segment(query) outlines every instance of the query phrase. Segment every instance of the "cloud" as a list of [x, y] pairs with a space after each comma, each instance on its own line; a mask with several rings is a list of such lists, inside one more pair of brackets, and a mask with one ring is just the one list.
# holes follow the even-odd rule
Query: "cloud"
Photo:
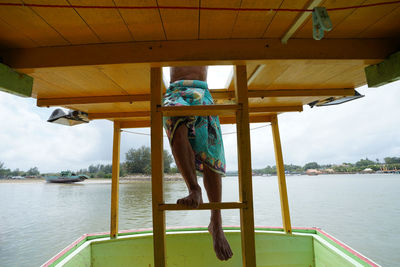
[[[310, 108], [306, 105], [303, 112], [287, 113], [283, 114], [278, 117], [284, 160], [285, 164], [294, 164], [303, 165], [308, 162], [315, 161], [322, 164], [350, 162], [355, 162], [362, 158], [367, 157], [372, 160], [380, 159], [381, 163], [385, 156], [400, 156], [400, 107], [399, 103], [400, 97], [400, 81], [378, 88], [367, 88], [366, 86], [356, 89], [366, 97], [336, 106]], [[252, 168], [263, 168], [267, 165], [275, 165], [275, 160], [272, 136], [270, 127], [251, 130]], [[228, 170], [237, 170], [237, 148], [236, 135], [225, 135], [224, 140], [227, 164]], [[235, 131], [235, 126], [223, 126], [223, 132]], [[256, 128], [262, 124], [252, 124], [250, 128]]]
[[73, 127], [67, 127], [62, 125], [46, 123], [46, 121], [52, 110], [48, 109], [39, 110], [32, 99], [25, 99], [3, 93], [0, 93], [0, 162], [4, 162], [6, 167], [12, 169], [18, 168], [24, 170], [37, 166], [41, 172], [56, 171], [67, 169], [75, 170], [86, 167], [91, 163], [109, 161], [110, 157], [106, 153], [111, 155], [111, 138], [106, 138], [108, 135], [104, 133], [106, 129], [104, 122], [91, 125], [84, 124]]

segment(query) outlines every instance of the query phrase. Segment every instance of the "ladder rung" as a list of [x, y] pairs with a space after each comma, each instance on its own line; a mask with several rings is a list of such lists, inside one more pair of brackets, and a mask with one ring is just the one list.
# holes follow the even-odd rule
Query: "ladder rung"
[[234, 104], [223, 104], [219, 105], [207, 105], [185, 106], [167, 106], [165, 107], [161, 106], [157, 108], [157, 111], [162, 112], [164, 116], [171, 116], [169, 117], [178, 116], [197, 116], [220, 115], [235, 115], [236, 111], [240, 109], [240, 105]]
[[206, 203], [200, 204], [198, 208], [192, 208], [184, 205], [178, 204], [160, 204], [159, 207], [160, 210], [205, 210], [226, 209], [242, 209], [246, 208], [246, 204], [245, 203], [237, 202], [227, 202], [219, 203], [215, 202], [213, 203]]

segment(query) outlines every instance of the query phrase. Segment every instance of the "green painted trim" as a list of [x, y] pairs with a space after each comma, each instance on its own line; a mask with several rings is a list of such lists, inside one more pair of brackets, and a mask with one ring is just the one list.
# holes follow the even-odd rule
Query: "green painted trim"
[[85, 238], [82, 240], [72, 248], [70, 249], [63, 255], [52, 263], [50, 266], [55, 266], [63, 260], [77, 249], [82, 245], [88, 241], [88, 240], [89, 239]]
[[[329, 244], [336, 248], [340, 251], [353, 259], [357, 262], [364, 266], [370, 266], [365, 262], [356, 256], [348, 251], [340, 245], [330, 238], [316, 229], [310, 228], [303, 228], [297, 229], [293, 229], [293, 233], [297, 233], [311, 235], [316, 235]], [[89, 235], [85, 236], [62, 256], [53, 262], [50, 266], [54, 266], [58, 264], [72, 253], [74, 252], [88, 241], [104, 238], [108, 238], [111, 236], [108, 234], [101, 233], [96, 235]], [[167, 229], [167, 232], [180, 232], [185, 231], [185, 232], [208, 231], [207, 227], [193, 227], [191, 228], [185, 228]], [[272, 232], [271, 235], [280, 235], [284, 232], [282, 228], [278, 228], [256, 227], [255, 230]], [[119, 233], [118, 236], [132, 236], [144, 234], [150, 234], [153, 232], [150, 230], [143, 230], [139, 231]], [[240, 227], [224, 227], [224, 230], [235, 230], [240, 231]], [[111, 240], [97, 241], [101, 243], [106, 243], [116, 241], [120, 241], [117, 239], [115, 240]], [[314, 242], [312, 245], [315, 251]], [[291, 236], [291, 234], [288, 235]], [[320, 245], [323, 246], [323, 244]]]
[[335, 242], [334, 241], [323, 234], [319, 232], [315, 233], [325, 241], [331, 245], [338, 249], [345, 254], [362, 265], [366, 266], [370, 266], [369, 264], [365, 264], [367, 263], [355, 255], [351, 253], [342, 247], [342, 246]]
[[367, 81], [369, 87], [378, 87], [395, 81], [400, 80], [400, 51], [390, 55], [387, 59], [386, 59], [380, 63], [366, 67], [365, 70]]
[[33, 83], [33, 78], [25, 74], [20, 73], [5, 65], [0, 62], [0, 91], [3, 91], [12, 94], [24, 97], [31, 97], [32, 93]]

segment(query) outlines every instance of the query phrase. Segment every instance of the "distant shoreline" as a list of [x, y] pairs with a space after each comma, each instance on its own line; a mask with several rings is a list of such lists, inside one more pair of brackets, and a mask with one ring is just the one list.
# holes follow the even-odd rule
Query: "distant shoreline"
[[[0, 179], [0, 184], [27, 184], [46, 183], [46, 178], [29, 178], [27, 179]], [[126, 183], [139, 182], [151, 182], [151, 176], [139, 175], [120, 177], [120, 184]], [[341, 173], [327, 174], [322, 174], [317, 175], [295, 174], [286, 174], [286, 177], [301, 176], [317, 177], [319, 176], [342, 175], [362, 175], [375, 174], [388, 175], [392, 175], [395, 173]], [[75, 184], [105, 183], [111, 183], [111, 178], [90, 178], [82, 182], [78, 182]], [[164, 176], [164, 181], [184, 181], [183, 178], [180, 174], [174, 174], [172, 175], [168, 174]], [[253, 177], [261, 177], [265, 178], [272, 177], [276, 177], [276, 175], [253, 175]], [[237, 175], [228, 175], [225, 177], [237, 177]]]
[[[44, 178], [30, 178], [28, 179], [0, 179], [0, 184], [21, 184], [46, 183], [46, 179]], [[139, 175], [135, 176], [130, 176], [120, 177], [120, 183], [140, 182], [151, 181], [151, 176], [144, 176]], [[102, 183], [111, 183], [111, 178], [90, 178], [81, 182], [77, 182], [77, 184]], [[183, 181], [183, 177], [180, 175], [165, 175], [164, 177], [164, 181]]]

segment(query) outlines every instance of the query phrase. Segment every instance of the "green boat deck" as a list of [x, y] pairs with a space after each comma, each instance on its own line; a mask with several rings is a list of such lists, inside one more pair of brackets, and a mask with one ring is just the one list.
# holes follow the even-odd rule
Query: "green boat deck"
[[[257, 228], [255, 237], [257, 266], [378, 266], [373, 262], [317, 228], [301, 229], [294, 229], [292, 234], [285, 234], [282, 228]], [[120, 233], [118, 239], [110, 239], [108, 234], [85, 235], [46, 263], [43, 266], [154, 266], [153, 259], [153, 236], [150, 230]], [[213, 250], [211, 237], [205, 228], [169, 229], [166, 237], [167, 251], [166, 258], [167, 266], [242, 266], [241, 243], [240, 229], [236, 227], [228, 227], [224, 230], [234, 252], [233, 258], [223, 263], [217, 259]]]

